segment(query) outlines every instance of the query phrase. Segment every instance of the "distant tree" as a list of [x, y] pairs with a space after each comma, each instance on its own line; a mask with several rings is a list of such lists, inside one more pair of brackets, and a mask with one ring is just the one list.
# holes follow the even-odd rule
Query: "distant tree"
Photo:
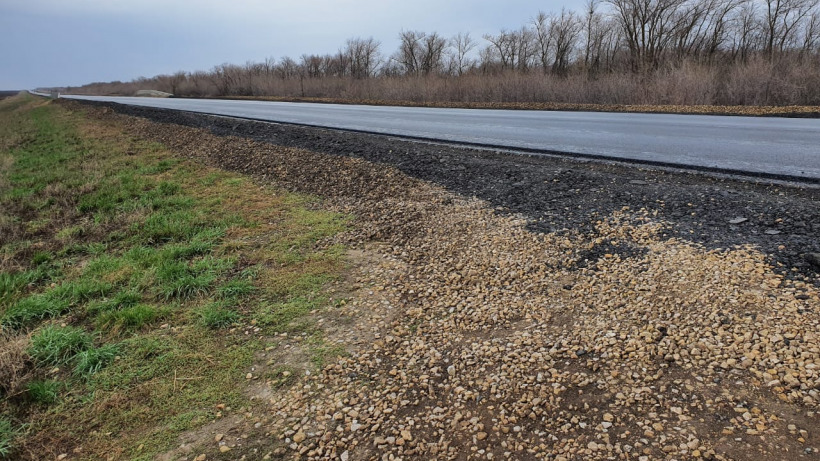
[[371, 37], [365, 39], [357, 37], [348, 39], [344, 53], [349, 62], [350, 75], [357, 79], [364, 79], [369, 78], [375, 75], [381, 63], [381, 56], [379, 51], [380, 43]]
[[554, 59], [551, 69], [554, 74], [565, 75], [568, 69], [571, 56], [575, 49], [582, 29], [582, 25], [576, 14], [570, 10], [562, 9], [560, 15], [553, 16], [550, 21], [550, 31], [554, 45]]
[[450, 67], [458, 75], [462, 75], [475, 64], [474, 60], [469, 57], [469, 53], [476, 47], [476, 43], [471, 37], [469, 33], [459, 33], [450, 39], [450, 47], [451, 51], [450, 60], [452, 64]]
[[764, 0], [765, 4], [764, 17], [765, 51], [770, 58], [777, 52], [783, 52], [787, 46], [792, 45], [800, 26], [806, 18], [811, 17], [812, 10], [818, 6], [818, 0]]

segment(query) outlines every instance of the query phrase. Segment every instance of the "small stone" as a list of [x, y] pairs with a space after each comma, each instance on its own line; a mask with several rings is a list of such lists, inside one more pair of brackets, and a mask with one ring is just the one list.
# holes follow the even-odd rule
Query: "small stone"
[[594, 451], [597, 451], [598, 449], [599, 448], [597, 443], [593, 441], [592, 441], [588, 444], [587, 448]]
[[810, 253], [805, 255], [805, 258], [807, 262], [817, 268], [820, 268], [820, 253]]
[[614, 415], [613, 415], [610, 413], [605, 413], [603, 416], [603, 421], [607, 422], [611, 422], [614, 421]]
[[340, 455], [340, 461], [348, 461], [349, 457], [349, 451], [347, 450]]
[[770, 235], [777, 235], [781, 234], [781, 231], [774, 229], [769, 229], [765, 231], [765, 234]]
[[412, 436], [411, 432], [408, 430], [402, 430], [400, 433], [402, 438], [406, 441], [410, 441], [413, 439]]
[[219, 442], [224, 438], [224, 434], [216, 434], [214, 438], [215, 441], [218, 442]]
[[633, 185], [646, 185], [650, 184], [646, 181], [642, 180], [630, 180], [629, 183]]
[[231, 448], [226, 445], [221, 445], [223, 446], [220, 446], [219, 450], [221, 453], [225, 453], [231, 450]]
[[737, 217], [730, 220], [729, 221], [730, 224], [734, 224], [734, 225], [743, 223], [748, 221], [748, 218], [741, 217]]
[[295, 434], [294, 434], [293, 438], [292, 438], [295, 443], [299, 443], [303, 442], [306, 438], [306, 436], [304, 432], [300, 430]]
[[246, 377], [247, 380], [251, 380], [253, 378], [253, 374], [252, 373], [248, 373], [247, 372]]
[[204, 461], [207, 459], [207, 455], [205, 454], [200, 454], [193, 460], [196, 461]]
[[488, 434], [485, 432], [479, 432], [475, 435], [478, 440], [485, 440]]

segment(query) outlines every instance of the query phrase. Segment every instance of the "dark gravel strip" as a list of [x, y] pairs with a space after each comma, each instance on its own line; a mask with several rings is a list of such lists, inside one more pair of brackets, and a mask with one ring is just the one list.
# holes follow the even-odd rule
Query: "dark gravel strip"
[[[751, 243], [767, 253], [779, 271], [790, 276], [809, 277], [817, 284], [820, 268], [810, 255], [820, 253], [820, 191], [817, 187], [759, 182], [694, 173], [639, 168], [610, 163], [554, 157], [533, 157], [403, 140], [385, 136], [354, 133], [318, 128], [233, 119], [168, 110], [83, 101], [83, 103], [110, 107], [119, 113], [147, 118], [151, 121], [203, 128], [219, 136], [229, 135], [335, 155], [349, 156], [394, 166], [409, 175], [441, 185], [457, 193], [480, 198], [507, 211], [523, 214], [532, 220], [531, 228], [536, 231], [565, 232], [569, 229], [590, 232], [596, 221], [626, 206], [634, 210], [645, 208], [670, 224], [666, 235], [698, 243], [708, 248], [723, 248]], [[618, 252], [618, 248], [602, 248], [601, 252]]]

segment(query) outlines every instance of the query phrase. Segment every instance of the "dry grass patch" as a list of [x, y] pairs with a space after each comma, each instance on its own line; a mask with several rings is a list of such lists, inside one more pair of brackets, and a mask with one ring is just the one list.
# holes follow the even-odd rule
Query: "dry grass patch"
[[19, 392], [23, 383], [29, 378], [31, 370], [28, 354], [26, 352], [30, 339], [28, 335], [24, 334], [15, 333], [8, 331], [0, 331], [0, 394], [5, 398]]

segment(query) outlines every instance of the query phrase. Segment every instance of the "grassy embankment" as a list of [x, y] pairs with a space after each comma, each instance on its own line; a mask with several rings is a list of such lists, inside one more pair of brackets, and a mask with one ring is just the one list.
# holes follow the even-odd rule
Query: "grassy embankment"
[[[220, 408], [250, 405], [244, 390], [245, 375], [255, 352], [273, 345], [276, 332], [305, 333], [317, 363], [329, 353], [320, 332], [307, 313], [329, 302], [322, 288], [345, 268], [341, 248], [316, 249], [315, 243], [346, 228], [346, 218], [314, 209], [309, 197], [261, 189], [247, 178], [175, 158], [162, 146], [130, 138], [38, 98], [22, 95], [0, 102], [0, 331], [0, 457], [42, 459], [80, 448], [72, 457], [148, 459], [172, 446], [178, 434], [214, 420]], [[266, 378], [276, 384], [294, 380], [285, 367], [273, 367]]]

